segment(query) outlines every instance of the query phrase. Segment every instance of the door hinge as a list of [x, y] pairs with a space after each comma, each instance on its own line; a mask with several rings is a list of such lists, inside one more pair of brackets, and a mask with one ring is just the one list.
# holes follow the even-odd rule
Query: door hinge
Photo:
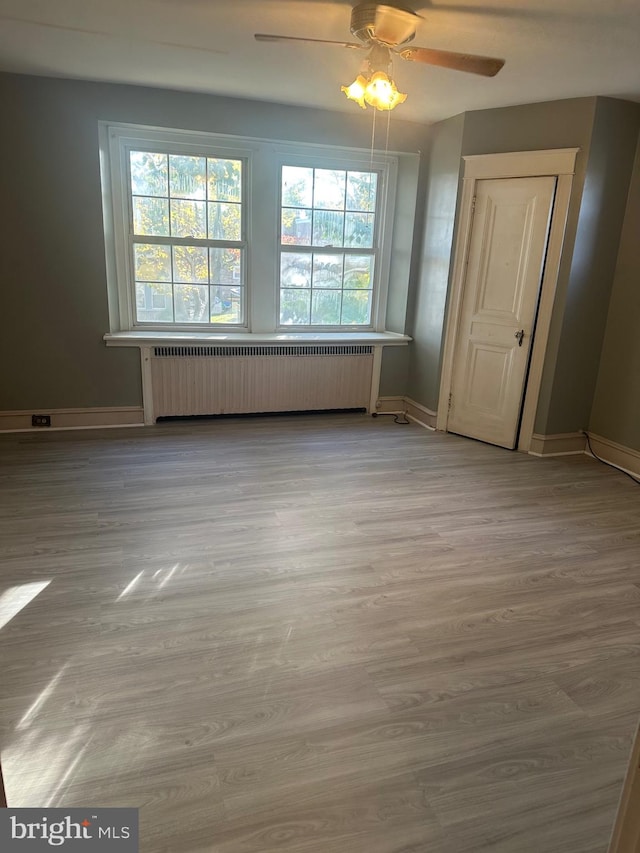
[[477, 197], [475, 195], [472, 199], [471, 210], [472, 215], [475, 212], [476, 206]]
[[448, 410], [450, 413], [452, 406], [452, 400], [453, 396], [451, 392], [449, 395], [448, 404]]

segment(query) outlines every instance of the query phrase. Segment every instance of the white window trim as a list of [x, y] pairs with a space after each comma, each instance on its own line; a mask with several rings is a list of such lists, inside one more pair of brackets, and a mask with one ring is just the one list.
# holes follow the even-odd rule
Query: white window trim
[[[335, 146], [284, 142], [191, 131], [99, 122], [103, 206], [110, 327], [111, 333], [136, 331], [215, 334], [233, 333], [260, 335], [286, 331], [307, 334], [333, 331], [346, 334], [361, 332], [384, 332], [390, 272], [398, 161], [397, 156]], [[245, 258], [244, 280], [245, 304], [243, 325], [161, 324], [137, 324], [129, 258], [129, 196], [126, 186], [128, 149], [137, 146], [157, 147], [177, 153], [192, 153], [195, 147], [203, 154], [244, 160], [245, 164], [243, 186]], [[303, 163], [317, 167], [379, 171], [382, 176], [382, 196], [378, 204], [376, 227], [380, 233], [379, 253], [375, 267], [371, 324], [367, 326], [280, 326], [278, 308], [279, 286], [280, 169], [282, 165]]]

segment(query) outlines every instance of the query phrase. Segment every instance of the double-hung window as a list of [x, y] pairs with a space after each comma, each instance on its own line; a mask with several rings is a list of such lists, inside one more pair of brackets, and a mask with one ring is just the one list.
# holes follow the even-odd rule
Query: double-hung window
[[242, 324], [244, 315], [243, 242], [243, 204], [242, 200], [243, 164], [241, 160], [144, 150], [129, 149], [128, 176], [130, 257], [135, 288], [135, 323], [168, 323], [177, 325]]
[[123, 329], [180, 329], [197, 331], [247, 327], [246, 271], [247, 267], [247, 190], [249, 151], [219, 147], [203, 136], [160, 130], [104, 126], [105, 139], [103, 164], [108, 181], [103, 190], [107, 247], [112, 247], [110, 278], [116, 280], [119, 326]]
[[377, 208], [378, 196], [378, 172], [350, 169], [334, 169], [284, 165], [281, 171], [281, 204], [279, 314], [281, 325], [302, 326], [371, 326], [373, 288], [378, 248]]
[[[402, 241], [396, 244], [393, 227], [397, 157], [371, 157], [367, 152], [307, 144], [276, 143], [263, 140], [105, 123], [101, 125], [103, 192], [111, 331], [246, 332], [377, 330], [385, 329], [386, 293], [390, 280], [399, 281], [408, 271]], [[412, 217], [412, 197], [408, 193], [402, 215]], [[392, 245], [398, 249], [395, 269], [391, 264]]]

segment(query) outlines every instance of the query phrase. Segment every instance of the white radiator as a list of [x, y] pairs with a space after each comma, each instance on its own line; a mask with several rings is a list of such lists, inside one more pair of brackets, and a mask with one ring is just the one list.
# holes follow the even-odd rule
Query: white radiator
[[145, 398], [145, 421], [153, 423], [158, 417], [363, 408], [369, 409], [372, 396], [374, 349], [373, 345], [345, 345], [161, 346], [149, 348], [147, 358]]

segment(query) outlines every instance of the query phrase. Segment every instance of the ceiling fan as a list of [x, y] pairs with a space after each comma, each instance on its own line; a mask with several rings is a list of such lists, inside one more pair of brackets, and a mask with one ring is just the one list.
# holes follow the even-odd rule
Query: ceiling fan
[[387, 67], [392, 57], [398, 56], [406, 60], [489, 77], [495, 76], [504, 65], [504, 59], [419, 47], [403, 47], [414, 38], [420, 15], [398, 4], [380, 4], [373, 2], [366, 2], [355, 6], [352, 11], [350, 29], [357, 42], [350, 42], [257, 33], [254, 39], [264, 42], [302, 42], [340, 46], [348, 49], [369, 50], [371, 66], [379, 66], [386, 57]]

